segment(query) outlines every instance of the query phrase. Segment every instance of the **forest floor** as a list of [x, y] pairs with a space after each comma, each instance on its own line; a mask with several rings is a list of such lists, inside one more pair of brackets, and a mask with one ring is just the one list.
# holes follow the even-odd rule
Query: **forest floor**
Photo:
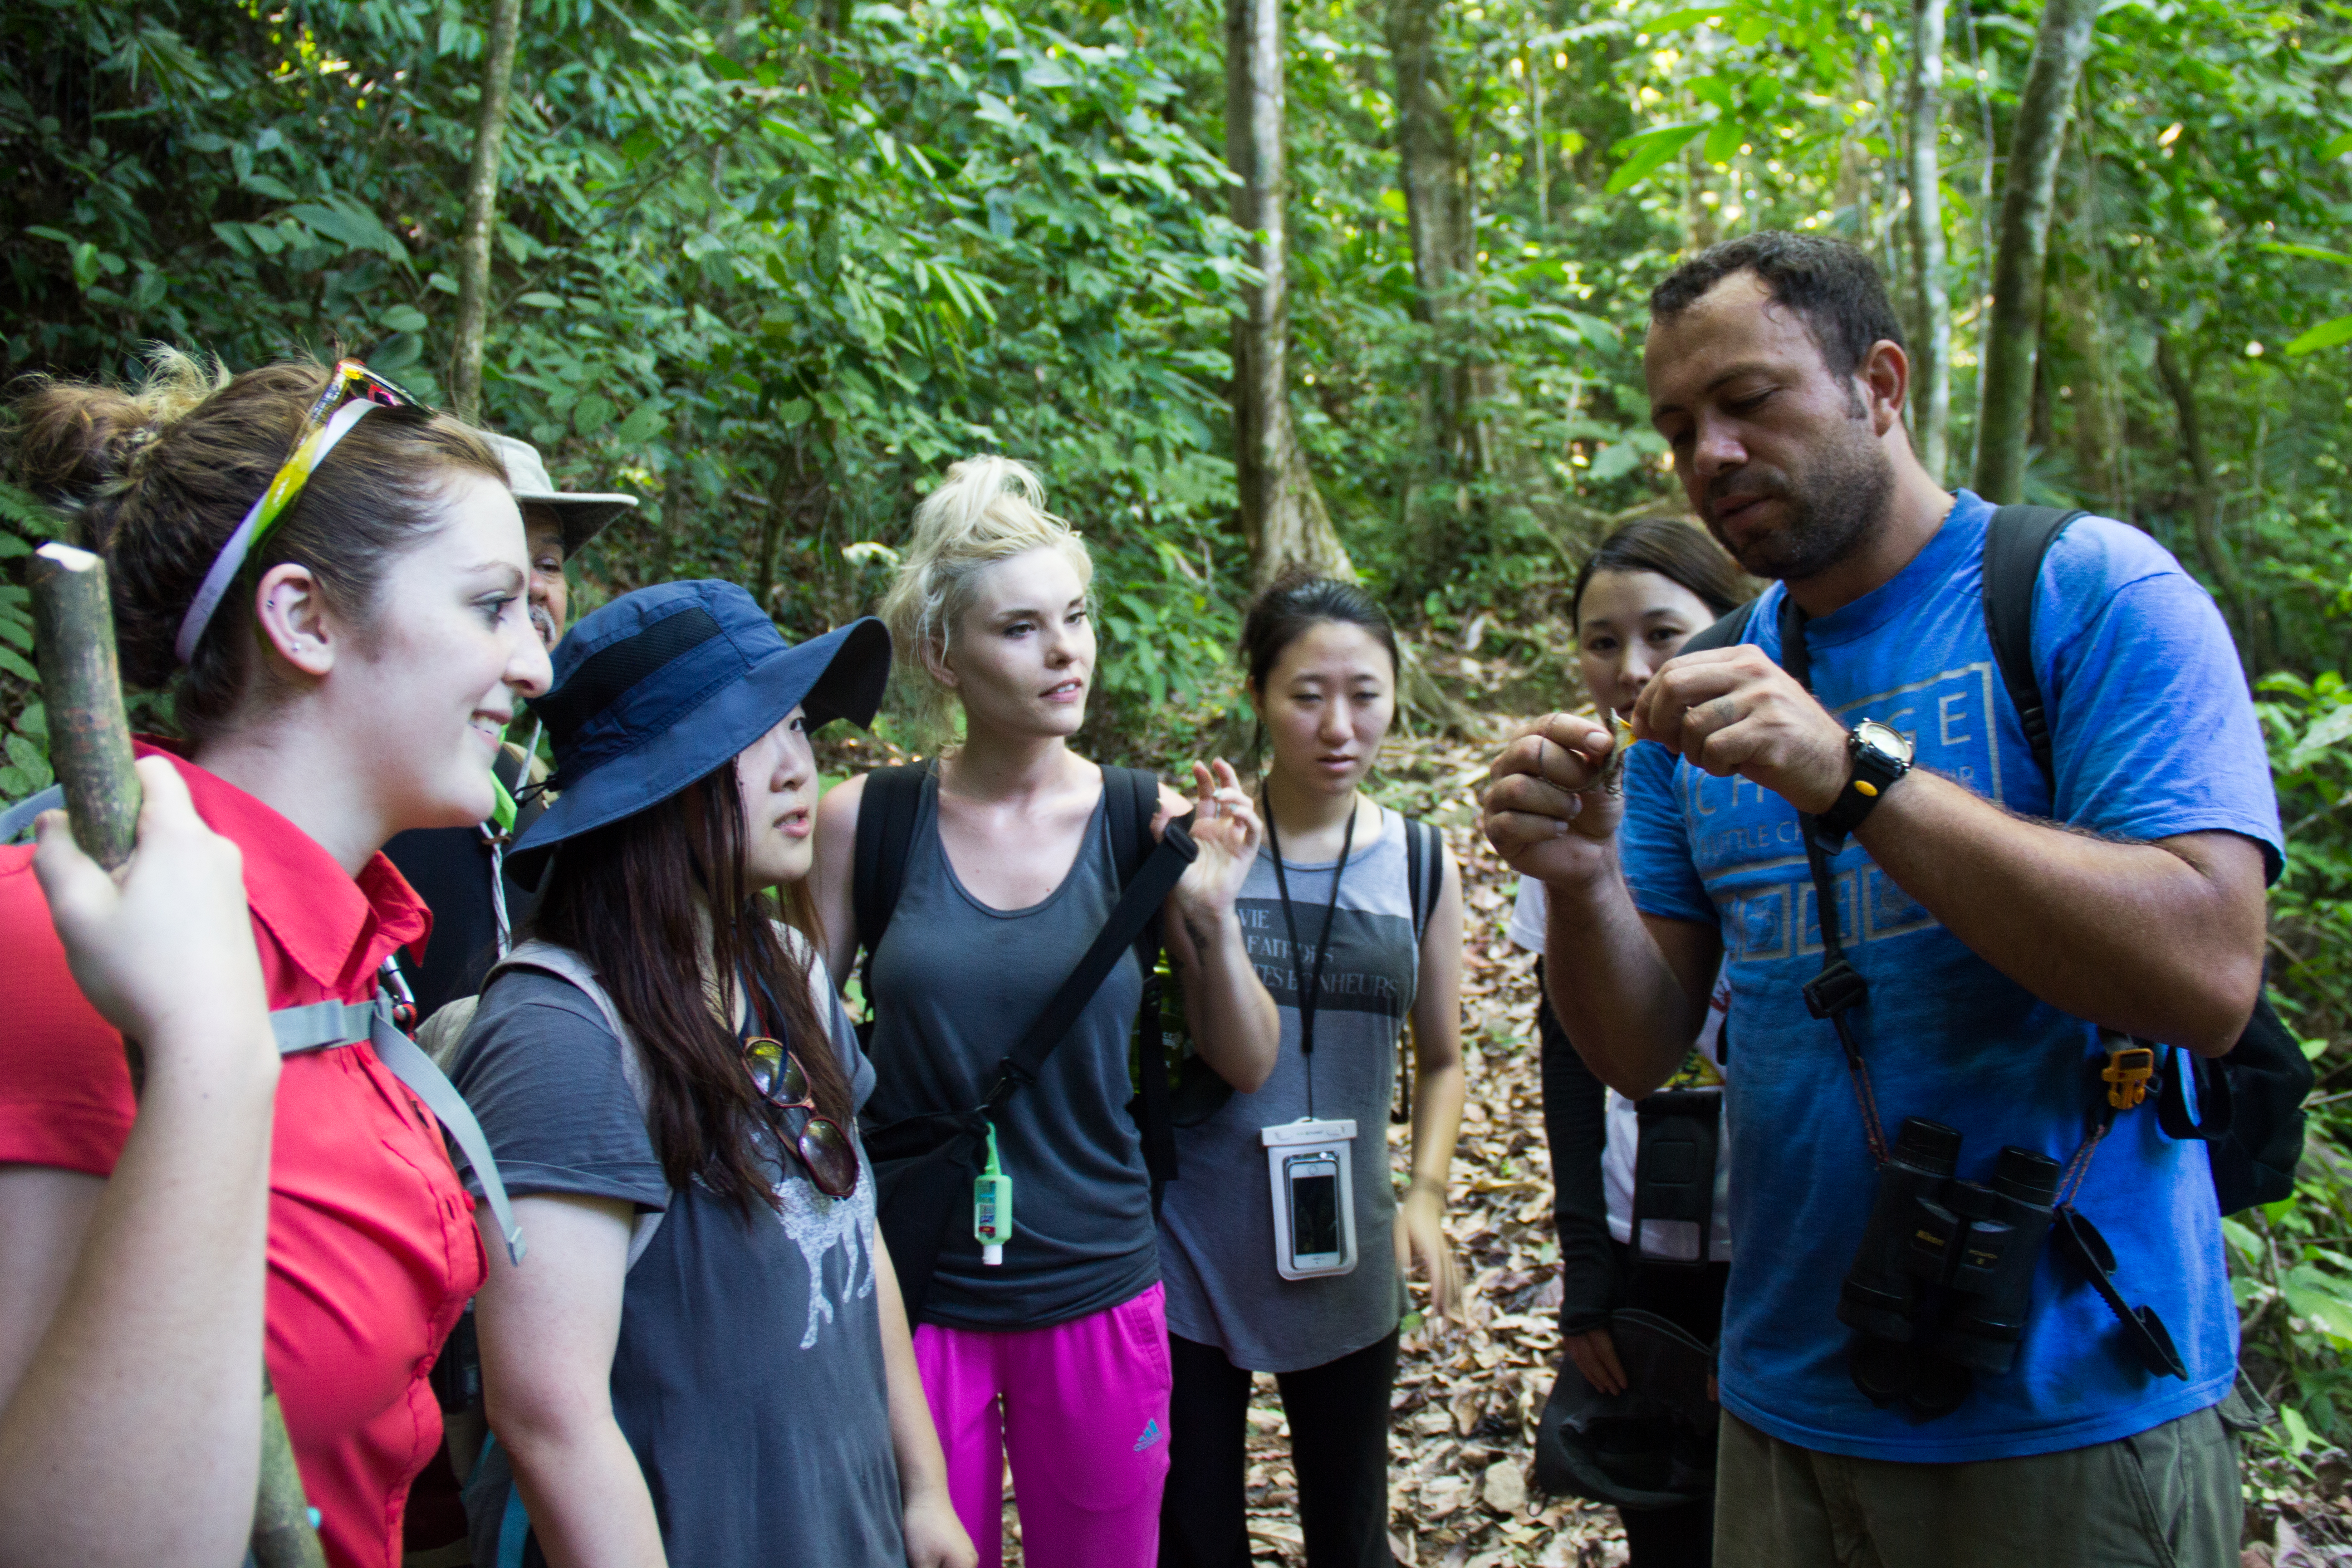
[[[1558, 1263], [1536, 1050], [1534, 959], [1505, 936], [1517, 879], [1475, 829], [1477, 801], [1491, 758], [1519, 721], [1513, 714], [1539, 683], [1507, 661], [1437, 654], [1432, 669], [1478, 712], [1470, 737], [1392, 737], [1370, 785], [1381, 802], [1442, 826], [1465, 879], [1464, 1042], [1469, 1095], [1451, 1179], [1448, 1225], [1469, 1290], [1452, 1324], [1424, 1323], [1406, 1334], [1392, 1400], [1389, 1539], [1405, 1568], [1613, 1568], [1627, 1559], [1622, 1528], [1613, 1509], [1580, 1500], [1546, 1498], [1530, 1484], [1532, 1439], [1560, 1361]], [[2245, 1568], [2311, 1568], [2352, 1563], [2352, 1468], [2340, 1450], [2305, 1458], [2299, 1468], [2257, 1438], [2247, 1446]], [[1259, 1374], [1249, 1412], [1249, 1527], [1255, 1562], [1302, 1568], [1305, 1561], [1286, 1427], [1273, 1377]], [[1021, 1563], [1018, 1518], [1007, 1477], [1006, 1564]], [[1401, 1182], [1407, 1173], [1406, 1129], [1391, 1128], [1391, 1158]], [[835, 765], [871, 765], [854, 742]]]

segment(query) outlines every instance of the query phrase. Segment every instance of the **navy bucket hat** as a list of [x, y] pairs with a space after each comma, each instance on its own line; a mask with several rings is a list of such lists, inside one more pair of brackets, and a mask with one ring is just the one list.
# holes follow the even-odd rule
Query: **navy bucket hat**
[[730, 583], [695, 579], [636, 590], [596, 610], [577, 624], [555, 649], [551, 689], [529, 706], [550, 732], [555, 760], [551, 803], [508, 852], [518, 878], [534, 880], [556, 845], [634, 815], [679, 792], [736, 756], [801, 705], [812, 731], [835, 717], [868, 724], [879, 705], [890, 666], [890, 638], [880, 622], [869, 616], [794, 646], [787, 642], [747, 590]]

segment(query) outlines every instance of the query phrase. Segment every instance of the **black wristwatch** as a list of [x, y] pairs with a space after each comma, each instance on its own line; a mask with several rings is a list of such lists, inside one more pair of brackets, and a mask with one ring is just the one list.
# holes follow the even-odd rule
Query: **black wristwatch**
[[1864, 719], [1848, 732], [1846, 745], [1851, 769], [1850, 779], [1832, 805], [1817, 819], [1824, 836], [1839, 843], [1863, 822], [1889, 787], [1911, 769], [1915, 754], [1914, 745], [1900, 732], [1878, 721]]

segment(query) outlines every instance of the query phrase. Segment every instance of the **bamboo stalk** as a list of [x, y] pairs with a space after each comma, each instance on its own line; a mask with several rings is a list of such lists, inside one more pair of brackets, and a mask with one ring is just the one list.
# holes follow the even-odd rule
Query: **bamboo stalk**
[[[111, 870], [130, 858], [142, 798], [122, 699], [107, 573], [98, 555], [53, 542], [37, 549], [26, 570], [54, 770], [64, 790], [70, 827], [84, 851]], [[261, 1403], [261, 1466], [250, 1548], [259, 1568], [327, 1568], [280, 1408], [265, 1365]], [[135, 1090], [142, 1078], [139, 1046], [126, 1039]]]

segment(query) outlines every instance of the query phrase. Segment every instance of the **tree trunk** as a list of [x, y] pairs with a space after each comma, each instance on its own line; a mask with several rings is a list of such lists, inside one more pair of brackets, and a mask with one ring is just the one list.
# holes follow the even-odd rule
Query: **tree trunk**
[[2206, 441], [2195, 391], [2193, 368], [2184, 365], [2169, 334], [2160, 334], [2156, 341], [2156, 365], [2177, 417], [2183, 451], [2190, 468], [2194, 487], [2191, 507], [2191, 521], [2200, 558], [2235, 634], [2242, 661], [2251, 673], [2254, 663], [2252, 643], [2255, 629], [2252, 610], [2241, 578], [2221, 536], [2221, 484]]
[[1908, 92], [1909, 147], [1908, 151], [1909, 218], [1916, 301], [1911, 413], [1914, 437], [1922, 464], [1940, 485], [1947, 475], [1951, 320], [1941, 205], [1938, 154], [1947, 0], [1912, 0], [1912, 56]]
[[2016, 502], [2022, 494], [2028, 430], [2043, 305], [2043, 279], [2056, 170], [2072, 100], [2089, 47], [2100, 0], [2048, 0], [2012, 129], [2000, 221], [1993, 285], [1994, 305], [1982, 352], [1985, 369], [1975, 488], [1996, 504]]
[[1439, 478], [1459, 480], [1472, 471], [1475, 441], [1468, 427], [1474, 388], [1466, 351], [1465, 297], [1473, 270], [1472, 227], [1466, 193], [1465, 159], [1455, 127], [1453, 99], [1436, 42], [1439, 0], [1391, 0], [1387, 17], [1388, 42], [1396, 74], [1397, 140], [1416, 285], [1415, 316], [1430, 329], [1433, 346], [1426, 374], [1427, 443]]
[[492, 0], [479, 113], [467, 175], [467, 207], [460, 241], [459, 302], [449, 381], [452, 410], [459, 419], [475, 424], [480, 419], [481, 384], [492, 247], [498, 215], [498, 186], [519, 28], [520, 0]]
[[1322, 504], [1293, 425], [1287, 390], [1287, 254], [1284, 151], [1284, 93], [1280, 0], [1226, 0], [1226, 137], [1229, 165], [1241, 179], [1232, 194], [1232, 216], [1252, 237], [1245, 254], [1261, 279], [1244, 291], [1244, 313], [1233, 323], [1234, 449], [1241, 516], [1255, 584], [1265, 584], [1292, 567], [1351, 578], [1353, 569]]

